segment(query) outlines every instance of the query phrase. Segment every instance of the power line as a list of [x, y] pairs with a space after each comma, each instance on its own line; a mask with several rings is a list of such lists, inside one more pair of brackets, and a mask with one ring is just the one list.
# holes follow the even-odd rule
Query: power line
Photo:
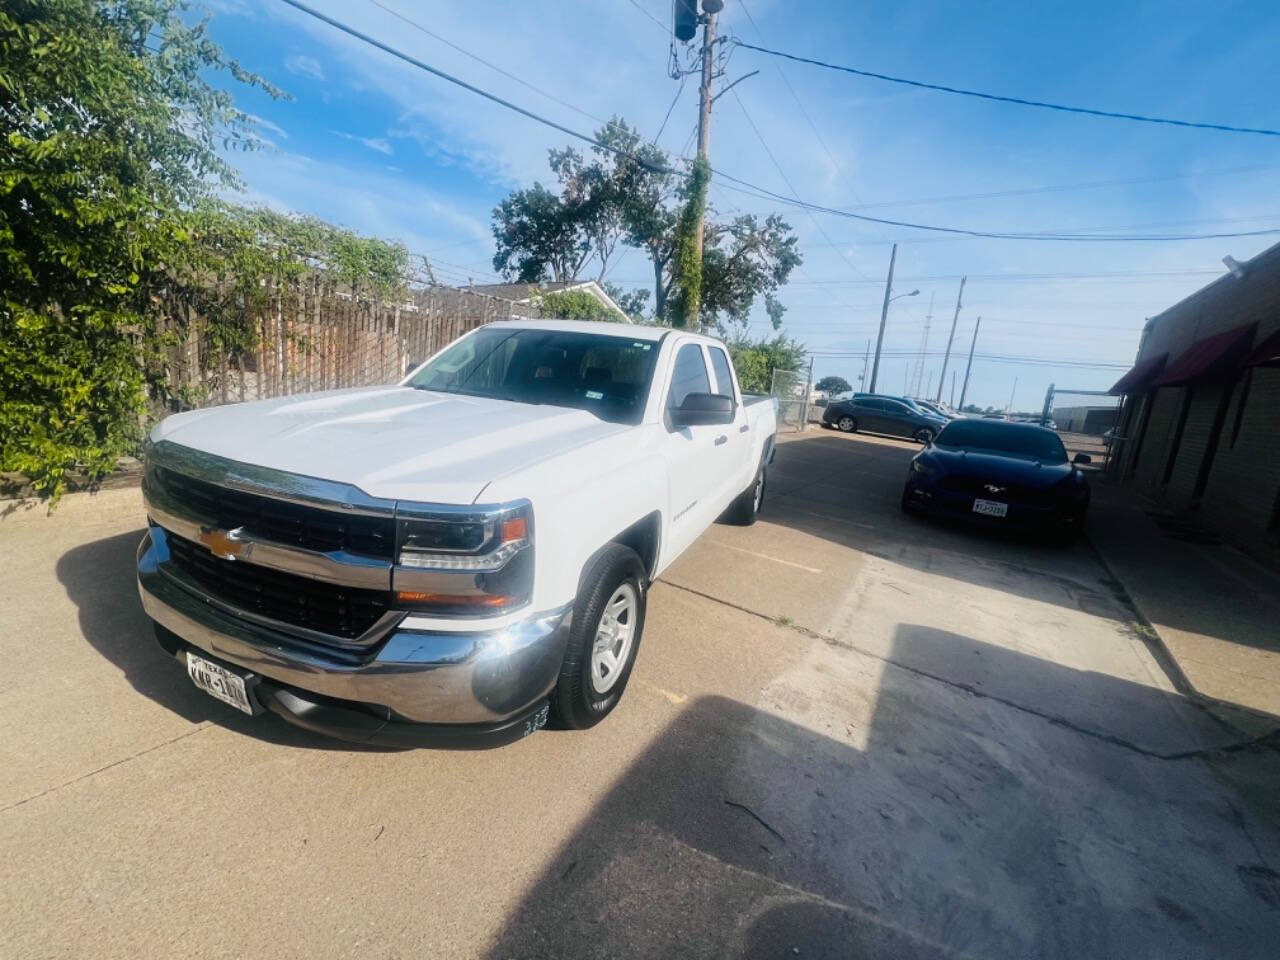
[[[782, 179], [798, 200], [798, 194], [794, 186], [774, 155], [767, 142], [754, 122], [736, 89], [729, 88], [749, 125]], [[854, 264], [843, 251], [837, 247], [836, 252], [849, 268], [859, 276], [865, 279], [871, 279]], [[809, 217], [820, 234], [830, 243], [830, 237], [817, 219], [812, 213], [808, 213]]]
[[731, 39], [734, 45], [769, 55], [841, 72], [903, 85], [993, 101], [1107, 118], [1225, 132], [1280, 136], [1280, 130], [1241, 127], [1223, 124], [1189, 121], [1063, 105], [1015, 97], [992, 94], [887, 75], [792, 54], [755, 45], [736, 39]]
[[[1074, 241], [1107, 242], [1175, 241], [1253, 237], [1280, 233], [1280, 228], [1245, 232], [1172, 235], [1085, 235], [1062, 233], [1030, 233], [986, 231], [925, 224], [869, 216], [790, 198], [713, 169], [714, 176], [735, 183], [752, 191], [786, 205], [861, 221], [948, 234], [996, 239], [1036, 241]], [[654, 164], [629, 152], [542, 116], [428, 64], [316, 10], [297, 0], [280, 1], [352, 37], [375, 47], [396, 58], [534, 121], [660, 173], [685, 176], [682, 171]]]
[[[851, 195], [858, 205], [865, 207], [856, 189], [850, 181], [820, 132], [807, 110], [802, 99], [795, 90], [781, 65], [774, 64], [779, 75], [826, 156], [849, 190]], [[764, 36], [746, 4], [745, 0], [739, 0], [738, 6], [741, 8], [759, 39], [763, 42]], [[884, 243], [890, 242], [882, 231], [878, 231]]]
[[656, 17], [637, 0], [628, 0], [629, 3], [660, 28], [664, 33], [668, 33], [669, 27]]
[[853, 208], [858, 210], [924, 205], [938, 203], [974, 200], [999, 199], [1051, 193], [1165, 182], [1204, 177], [1222, 176], [1278, 169], [1274, 164], [1255, 165], [1196, 172], [1143, 177], [1090, 181], [997, 191], [947, 195], [924, 198], [859, 203]]
[[599, 123], [608, 124], [609, 122], [586, 111], [529, 82], [499, 66], [465, 49], [434, 32], [416, 21], [377, 0], [367, 0], [371, 4], [410, 26], [461, 54], [487, 67], [534, 92], [580, 115]]

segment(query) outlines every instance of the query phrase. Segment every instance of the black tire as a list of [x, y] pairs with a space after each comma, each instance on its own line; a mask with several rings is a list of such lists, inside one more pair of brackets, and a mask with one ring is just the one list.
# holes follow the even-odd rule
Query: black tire
[[[642, 639], [647, 598], [647, 578], [641, 558], [627, 546], [611, 543], [597, 557], [582, 581], [573, 611], [573, 620], [559, 677], [551, 695], [552, 719], [558, 728], [587, 729], [598, 723], [614, 709], [624, 692]], [[591, 675], [592, 652], [606, 605], [618, 590], [628, 582], [634, 589], [637, 600], [632, 640], [624, 661], [619, 665], [617, 678], [603, 695], [596, 692]]]
[[766, 466], [761, 463], [751, 485], [735, 498], [723, 515], [723, 519], [729, 523], [742, 526], [753, 525], [757, 520], [763, 503], [767, 481]]
[[857, 431], [857, 423], [856, 419], [849, 415], [843, 415], [836, 421], [836, 428], [842, 432], [851, 433]]
[[926, 444], [932, 441], [935, 435], [934, 431], [930, 428], [925, 427], [920, 429], [913, 435], [913, 439], [922, 444]]

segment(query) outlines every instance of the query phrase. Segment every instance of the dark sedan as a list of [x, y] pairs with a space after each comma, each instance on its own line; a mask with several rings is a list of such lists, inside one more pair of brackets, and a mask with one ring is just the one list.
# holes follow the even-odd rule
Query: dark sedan
[[950, 516], [990, 525], [1026, 527], [1056, 532], [1069, 537], [1082, 527], [1090, 498], [1090, 485], [1078, 466], [1092, 459], [1080, 453], [1070, 462], [1062, 442], [1054, 432], [1036, 425], [977, 419], [952, 420], [933, 441], [912, 459], [902, 498], [903, 511]]
[[934, 438], [948, 421], [940, 416], [922, 409], [909, 399], [858, 393], [851, 398], [834, 402], [828, 405], [823, 414], [824, 426], [833, 426], [843, 432], [865, 431], [909, 438], [925, 443]]

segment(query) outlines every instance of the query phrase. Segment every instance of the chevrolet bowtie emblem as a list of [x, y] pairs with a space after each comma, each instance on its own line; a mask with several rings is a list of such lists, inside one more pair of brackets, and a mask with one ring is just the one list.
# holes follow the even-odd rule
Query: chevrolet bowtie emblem
[[246, 557], [252, 545], [240, 539], [243, 530], [241, 526], [228, 531], [210, 527], [202, 527], [197, 537], [198, 542], [208, 548], [215, 556], [228, 560], [233, 560]]

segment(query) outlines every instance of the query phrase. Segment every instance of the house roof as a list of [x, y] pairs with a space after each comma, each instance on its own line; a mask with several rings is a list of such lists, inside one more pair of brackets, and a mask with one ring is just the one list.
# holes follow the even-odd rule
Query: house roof
[[526, 302], [539, 293], [559, 292], [587, 286], [587, 282], [579, 281], [555, 281], [540, 283], [513, 283], [475, 284], [470, 287], [473, 291], [500, 298], [520, 302]]

